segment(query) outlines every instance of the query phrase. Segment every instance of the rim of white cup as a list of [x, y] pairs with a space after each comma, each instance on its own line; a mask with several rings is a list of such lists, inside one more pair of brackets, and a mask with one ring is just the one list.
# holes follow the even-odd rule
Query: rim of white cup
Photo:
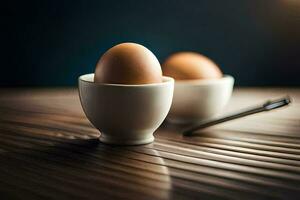
[[215, 84], [219, 84], [229, 81], [234, 81], [234, 78], [232, 76], [228, 75], [223, 75], [223, 77], [222, 78], [210, 79], [200, 79], [184, 80], [175, 80], [175, 84], [178, 85], [206, 85]]
[[[105, 86], [110, 86], [127, 87], [148, 87], [161, 86], [169, 84], [174, 82], [174, 79], [172, 77], [164, 76], [163, 77], [163, 81], [159, 83], [140, 84], [120, 84], [102, 83], [96, 83], [93, 81], [94, 73], [88, 73], [90, 74], [85, 74], [78, 77], [79, 81], [85, 82], [89, 84]], [[88, 79], [90, 80], [87, 80]]]

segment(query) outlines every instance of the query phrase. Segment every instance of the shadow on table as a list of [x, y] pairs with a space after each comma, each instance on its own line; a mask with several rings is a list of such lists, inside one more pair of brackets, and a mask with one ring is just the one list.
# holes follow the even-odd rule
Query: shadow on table
[[36, 198], [40, 197], [59, 198], [68, 198], [72, 197], [81, 198], [121, 198], [125, 197], [138, 199], [142, 197], [153, 198], [168, 198], [171, 187], [171, 181], [168, 169], [164, 164], [164, 160], [160, 157], [158, 152], [147, 148], [148, 154], [143, 146], [128, 147], [122, 146], [111, 146], [100, 143], [97, 138], [93, 139], [79, 139], [73, 140], [60, 138], [59, 140], [54, 139], [49, 141], [38, 140], [22, 140], [25, 144], [18, 143], [18, 147], [14, 149], [4, 149], [0, 157], [1, 163], [4, 163], [0, 167], [0, 191], [5, 197], [20, 198]]

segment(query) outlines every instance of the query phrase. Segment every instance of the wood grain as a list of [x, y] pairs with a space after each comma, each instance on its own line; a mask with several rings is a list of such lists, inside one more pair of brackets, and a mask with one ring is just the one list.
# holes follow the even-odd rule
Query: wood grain
[[1, 199], [201, 199], [300, 199], [300, 89], [278, 88], [240, 88], [235, 90], [230, 103], [224, 112], [229, 112], [265, 101], [270, 98], [276, 98], [289, 94], [294, 101], [288, 108], [260, 114], [237, 120], [206, 129], [191, 137], [183, 137], [180, 131], [183, 127], [177, 127], [166, 122], [162, 126], [155, 134], [156, 139], [154, 143], [140, 146], [112, 146], [103, 144], [98, 141], [100, 133], [87, 120], [82, 110], [76, 89], [0, 89], [0, 191]]

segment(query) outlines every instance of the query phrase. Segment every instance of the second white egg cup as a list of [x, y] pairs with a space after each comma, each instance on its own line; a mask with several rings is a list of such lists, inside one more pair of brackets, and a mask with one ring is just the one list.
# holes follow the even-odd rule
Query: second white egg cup
[[190, 124], [199, 122], [207, 120], [213, 117], [221, 112], [228, 102], [231, 96], [233, 88], [234, 83], [234, 79], [231, 75], [226, 75], [221, 78], [217, 79], [199, 80], [176, 80], [175, 82], [174, 95], [172, 105], [170, 111], [168, 115], [168, 120], [174, 123], [183, 124]]
[[82, 106], [87, 117], [94, 126], [101, 132], [100, 141], [104, 143], [123, 145], [133, 145], [146, 144], [152, 142], [154, 139], [153, 132], [161, 125], [168, 113], [171, 106], [173, 96], [174, 84], [174, 80], [169, 77], [163, 77], [163, 82], [159, 83], [135, 85], [115, 84], [106, 84], [94, 83], [94, 74], [87, 74], [79, 77], [79, 93]]

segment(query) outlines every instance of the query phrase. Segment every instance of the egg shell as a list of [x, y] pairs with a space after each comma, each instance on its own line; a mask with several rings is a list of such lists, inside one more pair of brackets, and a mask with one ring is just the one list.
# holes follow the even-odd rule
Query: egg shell
[[223, 76], [221, 71], [217, 65], [211, 60], [205, 56], [198, 53], [192, 52], [180, 52], [174, 54], [167, 58], [163, 64], [162, 63], [163, 69], [163, 74], [166, 76], [170, 76], [177, 80], [202, 79], [215, 79], [220, 78]]
[[162, 82], [162, 73], [161, 66], [158, 60], [154, 54], [150, 50], [143, 46], [135, 43], [122, 43], [113, 47], [103, 54], [103, 55], [99, 60], [96, 65], [94, 80], [95, 83], [125, 84], [146, 84], [157, 83]]

